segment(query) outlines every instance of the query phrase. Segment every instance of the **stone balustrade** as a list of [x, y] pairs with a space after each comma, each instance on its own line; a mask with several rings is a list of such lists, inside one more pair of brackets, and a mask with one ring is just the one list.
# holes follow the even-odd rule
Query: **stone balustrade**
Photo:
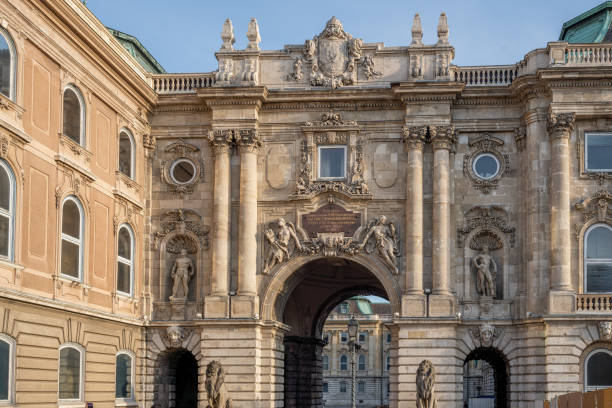
[[607, 43], [600, 44], [589, 44], [585, 45], [575, 44], [568, 45], [565, 51], [565, 66], [569, 67], [574, 66], [612, 65], [612, 46]]
[[518, 69], [516, 65], [501, 65], [497, 66], [487, 66], [453, 67], [454, 81], [463, 82], [469, 87], [483, 87], [506, 86], [510, 85], [514, 79], [518, 76]]
[[576, 300], [576, 311], [581, 312], [587, 311], [598, 312], [612, 312], [612, 294], [578, 294]]
[[169, 74], [155, 75], [151, 76], [152, 85], [154, 90], [159, 94], [170, 94], [193, 93], [198, 88], [203, 88], [212, 87], [215, 82], [215, 77], [214, 73], [197, 73], [195, 74]]

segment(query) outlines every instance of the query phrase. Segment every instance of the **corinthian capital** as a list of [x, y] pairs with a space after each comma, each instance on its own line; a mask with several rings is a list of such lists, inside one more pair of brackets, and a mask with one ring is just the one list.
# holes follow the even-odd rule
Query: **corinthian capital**
[[229, 149], [234, 138], [234, 131], [231, 129], [218, 129], [210, 132], [208, 138], [208, 139], [212, 146], [214, 154], [225, 153], [229, 152]]
[[456, 142], [456, 139], [454, 126], [433, 126], [429, 126], [430, 137], [434, 150], [442, 149], [451, 150]]
[[407, 150], [423, 150], [426, 139], [427, 130], [427, 126], [420, 126], [408, 127], [406, 126], [402, 128], [403, 136], [403, 141], [405, 144]]
[[257, 152], [260, 146], [262, 145], [258, 131], [255, 129], [240, 129], [236, 135], [236, 141], [239, 146], [241, 151], [246, 152]]
[[548, 132], [551, 139], [556, 139], [563, 138], [568, 139], [570, 134], [573, 129], [575, 120], [575, 113], [559, 113], [557, 114], [551, 113], [548, 118], [547, 125]]

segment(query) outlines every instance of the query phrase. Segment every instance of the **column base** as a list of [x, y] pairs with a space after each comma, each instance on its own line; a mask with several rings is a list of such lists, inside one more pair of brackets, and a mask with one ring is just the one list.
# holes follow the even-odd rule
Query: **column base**
[[429, 296], [429, 302], [428, 306], [429, 310], [429, 317], [445, 317], [454, 316], [456, 307], [455, 306], [455, 299], [453, 295], [433, 294]]
[[204, 302], [204, 318], [229, 318], [229, 300], [228, 296], [206, 296]]
[[571, 313], [575, 311], [576, 296], [575, 292], [571, 291], [551, 290], [548, 297], [548, 313], [553, 314], [560, 314]]
[[427, 302], [425, 294], [406, 294], [402, 296], [401, 313], [402, 317], [425, 317], [427, 313]]
[[254, 295], [238, 295], [232, 297], [230, 305], [231, 315], [232, 318], [259, 318], [259, 297]]

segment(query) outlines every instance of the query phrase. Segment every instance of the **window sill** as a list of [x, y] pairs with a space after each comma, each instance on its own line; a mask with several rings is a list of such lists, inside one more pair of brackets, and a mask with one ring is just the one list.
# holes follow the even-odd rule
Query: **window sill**
[[134, 399], [130, 398], [118, 398], [116, 399], [115, 400], [115, 407], [137, 407], [138, 403]]
[[82, 401], [65, 401], [67, 402], [58, 401], [58, 408], [83, 408], [86, 404]]

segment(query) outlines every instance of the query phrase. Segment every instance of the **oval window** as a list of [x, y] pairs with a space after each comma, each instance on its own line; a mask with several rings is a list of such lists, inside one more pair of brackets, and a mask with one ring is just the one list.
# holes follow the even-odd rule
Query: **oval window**
[[484, 179], [490, 179], [494, 177], [499, 173], [500, 167], [498, 159], [493, 155], [489, 153], [484, 153], [477, 156], [473, 161], [473, 170], [477, 177]]
[[170, 174], [173, 180], [178, 184], [187, 184], [193, 181], [196, 175], [196, 168], [193, 162], [187, 159], [179, 159], [174, 161], [170, 169]]

